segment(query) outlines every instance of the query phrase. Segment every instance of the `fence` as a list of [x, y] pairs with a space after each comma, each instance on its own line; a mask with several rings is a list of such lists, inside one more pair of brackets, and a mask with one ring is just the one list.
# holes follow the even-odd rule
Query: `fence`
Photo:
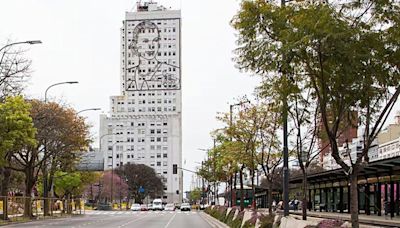
[[[10, 197], [0, 196], [0, 219], [10, 221], [20, 221], [29, 220], [32, 218], [38, 219], [42, 219], [58, 217], [69, 215], [80, 214], [84, 214], [84, 204], [83, 200], [79, 199], [62, 199], [54, 198], [20, 197]], [[45, 207], [44, 209], [45, 203], [48, 203], [48, 212], [44, 213]]]

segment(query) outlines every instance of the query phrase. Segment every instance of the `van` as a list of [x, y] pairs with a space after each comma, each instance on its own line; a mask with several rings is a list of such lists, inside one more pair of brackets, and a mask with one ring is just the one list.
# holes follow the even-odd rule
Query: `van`
[[153, 203], [152, 209], [155, 210], [161, 210], [159, 211], [163, 210], [162, 199], [155, 199], [154, 198]]

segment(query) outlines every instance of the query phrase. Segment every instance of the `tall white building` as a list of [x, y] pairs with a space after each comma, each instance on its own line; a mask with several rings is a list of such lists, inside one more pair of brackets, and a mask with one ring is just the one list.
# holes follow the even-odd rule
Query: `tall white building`
[[120, 69], [120, 81], [121, 95], [110, 97], [110, 114], [100, 116], [100, 145], [105, 158], [104, 163], [105, 169], [116, 168], [124, 164], [131, 163], [145, 164], [155, 169], [158, 174], [162, 176], [165, 185], [163, 199], [167, 202], [182, 202], [182, 192], [183, 188], [181, 164], [182, 159], [181, 76], [181, 14], [179, 10], [168, 10], [154, 2], [138, 3], [137, 12], [127, 12], [120, 33], [121, 38]]

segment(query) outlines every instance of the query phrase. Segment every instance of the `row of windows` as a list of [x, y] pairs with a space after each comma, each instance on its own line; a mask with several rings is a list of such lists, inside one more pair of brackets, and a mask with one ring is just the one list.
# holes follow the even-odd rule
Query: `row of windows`
[[[168, 146], [158, 145], [150, 145], [150, 150], [153, 151], [157, 150], [158, 151], [162, 150], [164, 151], [168, 150]], [[124, 146], [122, 145], [117, 145], [116, 147], [115, 145], [115, 150], [118, 151], [124, 151]], [[134, 145], [129, 145], [127, 146], [126, 147], [126, 151], [134, 151]], [[138, 151], [145, 151], [145, 147], [143, 146], [138, 146]], [[108, 151], [111, 152], [113, 150], [112, 146], [109, 145], [108, 147]]]
[[[157, 33], [155, 32], [163, 33], [161, 32], [168, 33], [175, 33], [177, 28], [173, 27], [171, 28], [158, 29], [158, 32], [156, 28], [148, 29], [139, 29], [138, 32], [143, 34], [148, 33]], [[133, 30], [134, 29], [128, 29], [128, 34], [132, 34]], [[126, 29], [122, 29], [122, 32], [126, 31], [124, 30]]]
[[[149, 107], [147, 108], [147, 112], [160, 112], [162, 111], [167, 112], [176, 111], [176, 106], [167, 106], [169, 107], [164, 107], [164, 109], [161, 108], [163, 107]], [[146, 108], [144, 107], [140, 108], [138, 108], [137, 112], [146, 112]], [[136, 109], [132, 107], [128, 107], [127, 111], [130, 112], [135, 112], [136, 110]], [[116, 110], [119, 112], [125, 112], [125, 108], [123, 107], [121, 107]]]
[[[166, 122], [150, 122], [149, 126], [168, 126], [168, 123]], [[130, 124], [125, 125], [122, 123], [118, 123], [114, 125], [117, 127], [132, 126], [132, 127], [135, 126], [135, 123], [133, 122], [128, 123]], [[137, 125], [138, 127], [142, 126], [142, 127], [146, 126], [146, 123], [144, 122], [138, 122]], [[113, 127], [113, 125], [114, 124], [110, 123], [108, 125], [109, 128]]]
[[[164, 20], [163, 22], [159, 21], [151, 21], [154, 23], [161, 26], [164, 25], [176, 25], [176, 22], [172, 20]], [[141, 22], [134, 23], [136, 22], [127, 22], [127, 26], [129, 27], [133, 26], [131, 27], [136, 27], [134, 26], [138, 25], [136, 24]], [[126, 21], [122, 22], [125, 23], [125, 22]]]

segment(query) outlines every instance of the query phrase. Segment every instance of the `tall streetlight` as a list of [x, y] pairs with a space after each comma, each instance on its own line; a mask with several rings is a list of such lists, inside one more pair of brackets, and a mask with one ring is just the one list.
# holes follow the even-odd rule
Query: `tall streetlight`
[[16, 42], [8, 44], [4, 46], [0, 49], [0, 52], [7, 48], [8, 47], [20, 44], [29, 44], [31, 45], [36, 44], [40, 44], [43, 42], [40, 40], [30, 40], [28, 41]]
[[[47, 150], [47, 142], [45, 138], [44, 143], [44, 148], [43, 173], [43, 197], [46, 198], [48, 197], [47, 186], [47, 160], [46, 156]], [[47, 103], [47, 94], [49, 89], [55, 86], [66, 84], [76, 84], [79, 82], [75, 81], [68, 81], [64, 82], [61, 82], [53, 84], [47, 87], [47, 88], [45, 91], [45, 98], [44, 102]], [[45, 206], [45, 213], [47, 213], [47, 206]], [[36, 43], [39, 41], [32, 41], [30, 42]]]
[[[289, 216], [289, 164], [288, 160], [289, 156], [288, 151], [288, 109], [287, 96], [286, 92], [283, 96], [283, 108], [282, 112], [283, 126], [283, 176], [283, 199], [284, 215], [285, 217]], [[281, 0], [281, 6], [285, 8], [285, 5], [288, 0]], [[283, 76], [286, 80], [286, 76], [284, 71]]]
[[77, 112], [77, 114], [79, 114], [83, 112], [90, 111], [98, 111], [102, 109], [100, 108], [91, 108], [87, 109], [84, 109]]
[[45, 91], [45, 103], [47, 103], [47, 94], [49, 89], [55, 86], [66, 84], [76, 84], [80, 82], [76, 81], [67, 81], [65, 82], [61, 82], [53, 84], [48, 87], [47, 88]]
[[[231, 207], [235, 205], [236, 207], [236, 180], [237, 176], [236, 171], [234, 175], [235, 177], [233, 182], [233, 178], [232, 175], [230, 179], [231, 184], [230, 185], [231, 203]], [[232, 127], [233, 125], [233, 108], [236, 106], [240, 106], [246, 103], [250, 103], [249, 99], [235, 104], [231, 104], [230, 106], [230, 110], [229, 115], [230, 113], [229, 120], [229, 127]], [[230, 141], [232, 141], [232, 137], [230, 137]]]

